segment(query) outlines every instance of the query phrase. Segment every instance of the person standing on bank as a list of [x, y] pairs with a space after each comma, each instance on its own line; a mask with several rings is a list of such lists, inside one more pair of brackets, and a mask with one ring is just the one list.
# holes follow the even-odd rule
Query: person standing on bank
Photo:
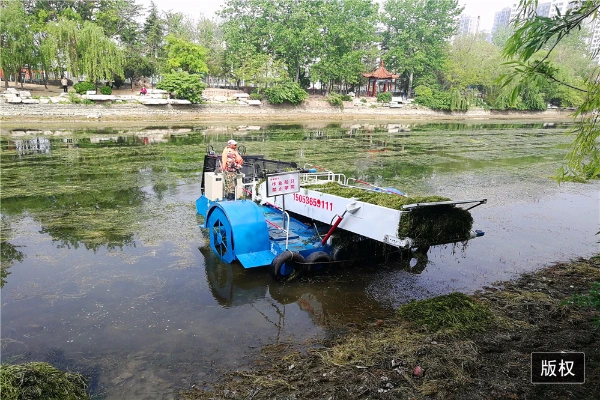
[[224, 188], [225, 198], [228, 200], [235, 200], [235, 182], [236, 176], [241, 168], [243, 163], [243, 159], [237, 150], [237, 142], [232, 139], [228, 141], [227, 145], [223, 151], [222, 158], [222, 167], [224, 179]]
[[63, 90], [64, 93], [67, 93], [68, 91], [68, 80], [64, 75], [61, 79], [61, 83]]

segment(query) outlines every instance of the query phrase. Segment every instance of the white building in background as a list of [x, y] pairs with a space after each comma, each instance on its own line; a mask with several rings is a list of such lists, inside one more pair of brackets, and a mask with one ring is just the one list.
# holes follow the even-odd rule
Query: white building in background
[[507, 27], [509, 25], [511, 18], [511, 7], [507, 7], [501, 10], [502, 11], [495, 12], [494, 17], [494, 21], [492, 29], [492, 33], [501, 28]]
[[589, 49], [592, 56], [597, 63], [600, 64], [600, 21], [596, 20], [588, 24], [588, 28], [591, 32], [591, 36], [588, 41]]
[[[539, 2], [536, 11], [537, 15], [539, 16], [551, 18], [555, 17], [559, 11], [561, 15], [570, 9], [577, 6], [582, 0], [550, 0], [552, 1]], [[512, 20], [516, 16], [519, 4], [516, 0], [511, 7], [511, 14], [510, 19]]]
[[459, 22], [459, 25], [457, 34], [459, 35], [474, 34], [479, 33], [480, 16], [474, 17], [466, 15], [461, 15]]

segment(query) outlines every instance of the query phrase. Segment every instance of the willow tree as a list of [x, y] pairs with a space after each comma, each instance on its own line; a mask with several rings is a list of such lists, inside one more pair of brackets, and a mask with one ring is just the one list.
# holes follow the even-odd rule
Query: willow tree
[[79, 71], [79, 59], [77, 51], [77, 47], [79, 24], [75, 21], [61, 18], [58, 22], [47, 22], [44, 32], [39, 33], [44, 35], [39, 49], [43, 66], [62, 75], [64, 71]]
[[576, 109], [573, 116], [577, 123], [572, 131], [575, 137], [566, 159], [566, 164], [559, 170], [557, 178], [560, 181], [573, 178], [596, 179], [600, 176], [600, 155], [598, 149], [598, 138], [600, 131], [598, 124], [600, 105], [600, 74], [597, 68], [593, 69], [580, 85], [576, 86], [562, 80], [559, 74], [559, 70], [551, 61], [551, 55], [561, 43], [583, 27], [588, 21], [597, 22], [600, 8], [600, 0], [587, 0], [572, 3], [570, 9], [551, 18], [541, 17], [536, 14], [538, 0], [520, 0], [518, 14], [514, 22], [515, 31], [508, 41], [503, 53], [508, 59], [516, 59], [510, 63], [515, 67], [515, 72], [505, 77], [504, 84], [508, 85], [517, 79], [518, 83], [513, 92], [514, 98], [518, 95], [522, 87], [533, 83], [540, 85], [548, 81], [566, 86], [583, 95], [583, 102]]
[[90, 81], [95, 82], [99, 80], [112, 80], [115, 75], [119, 76], [123, 76], [124, 57], [122, 52], [115, 43], [111, 39], [104, 35], [103, 29], [93, 23], [88, 22], [84, 22], [82, 28], [78, 34], [77, 51], [79, 59], [79, 71], [73, 71], [74, 75], [85, 75]]
[[22, 68], [33, 61], [34, 56], [33, 41], [33, 35], [22, 2], [17, 0], [11, 0], [5, 3], [1, 3], [0, 12], [0, 68], [3, 69], [5, 77], [5, 87], [8, 88], [8, 80], [10, 74], [15, 74], [16, 78], [20, 73]]
[[123, 76], [124, 57], [122, 52], [114, 41], [104, 35], [103, 29], [97, 25], [87, 21], [82, 24], [71, 20], [61, 19], [57, 22], [49, 22], [46, 26], [46, 37], [42, 42], [40, 50], [49, 66], [53, 65], [56, 70], [70, 72], [74, 77], [83, 75], [92, 82], [99, 80], [111, 80], [115, 75]]

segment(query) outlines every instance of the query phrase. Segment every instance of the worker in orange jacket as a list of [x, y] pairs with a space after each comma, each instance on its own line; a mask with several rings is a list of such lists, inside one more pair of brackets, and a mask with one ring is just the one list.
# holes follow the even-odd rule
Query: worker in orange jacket
[[243, 159], [237, 150], [237, 142], [232, 139], [228, 141], [227, 145], [223, 151], [222, 158], [222, 165], [221, 165], [224, 177], [224, 188], [225, 198], [228, 200], [235, 200], [235, 179], [243, 164]]

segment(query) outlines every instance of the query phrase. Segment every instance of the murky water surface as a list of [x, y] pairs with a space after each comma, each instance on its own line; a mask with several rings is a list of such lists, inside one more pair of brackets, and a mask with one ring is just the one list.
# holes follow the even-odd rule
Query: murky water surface
[[[49, 361], [61, 368], [81, 371], [90, 376], [94, 397], [112, 399], [173, 399], [178, 390], [209, 380], [225, 368], [245, 368], [263, 345], [285, 342], [301, 344], [347, 326], [359, 326], [387, 316], [401, 303], [456, 291], [470, 292], [499, 280], [555, 262], [596, 254], [599, 208], [599, 183], [558, 185], [550, 179], [569, 146], [568, 125], [489, 123], [481, 124], [352, 125], [190, 126], [171, 126], [124, 130], [2, 130], [1, 135], [1, 194], [3, 282], [1, 323], [2, 362]], [[366, 255], [363, 265], [282, 286], [273, 282], [265, 270], [222, 264], [209, 251], [193, 206], [199, 194], [203, 157], [208, 148], [219, 152], [232, 136], [251, 154], [320, 166], [380, 185], [396, 187], [409, 194], [446, 196], [456, 200], [487, 198], [488, 203], [473, 210], [474, 228], [486, 231], [485, 236], [471, 241], [465, 249], [445, 246], [431, 248], [427, 265], [413, 269], [407, 261], [375, 262]]]

